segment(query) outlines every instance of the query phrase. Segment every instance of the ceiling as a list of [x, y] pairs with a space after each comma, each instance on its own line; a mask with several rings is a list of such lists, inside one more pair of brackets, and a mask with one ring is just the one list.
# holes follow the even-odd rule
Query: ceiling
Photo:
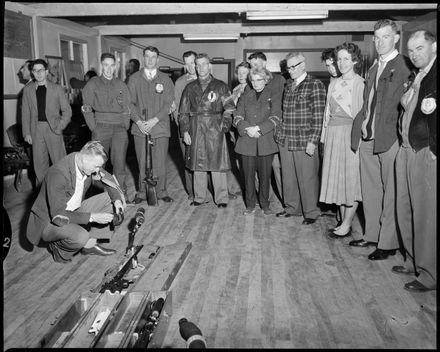
[[[374, 24], [379, 18], [389, 18], [401, 24], [436, 11], [437, 3], [407, 4], [378, 4], [367, 3], [363, 4], [291, 3], [175, 3], [49, 3], [21, 2], [22, 7], [37, 16], [65, 19], [87, 26], [98, 29], [102, 35], [119, 35], [127, 38], [166, 35], [179, 35], [190, 29], [196, 32], [211, 33], [239, 33], [243, 35], [274, 34], [285, 34], [297, 32], [371, 32]], [[270, 11], [276, 11], [284, 13], [299, 13], [318, 10], [328, 10], [328, 18], [321, 20], [301, 20], [251, 21], [246, 18], [246, 12], [253, 11], [263, 13]]]

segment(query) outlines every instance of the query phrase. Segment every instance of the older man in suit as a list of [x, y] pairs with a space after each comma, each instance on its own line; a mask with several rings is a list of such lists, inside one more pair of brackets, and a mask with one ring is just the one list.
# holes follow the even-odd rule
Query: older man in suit
[[[115, 250], [103, 248], [96, 244], [96, 239], [91, 237], [87, 228], [90, 223], [107, 224], [113, 220], [113, 205], [118, 213], [124, 212], [123, 194], [112, 176], [102, 169], [107, 157], [103, 145], [96, 141], [92, 141], [85, 144], [80, 151], [69, 154], [49, 169], [45, 177], [38, 195], [32, 207], [27, 227], [26, 236], [32, 244], [38, 245], [41, 241], [46, 242], [55, 261], [61, 263], [70, 262], [72, 256], [81, 250], [83, 254], [108, 255], [115, 254]], [[107, 191], [85, 199], [85, 195], [92, 183], [104, 186]]]
[[32, 72], [35, 78], [35, 82], [31, 82], [26, 85], [23, 92], [22, 115], [22, 128], [23, 136], [26, 142], [32, 145], [33, 159], [33, 163], [37, 181], [37, 185], [41, 184], [46, 173], [50, 165], [49, 158], [53, 165], [66, 155], [66, 151], [62, 132], [69, 123], [72, 115], [72, 110], [63, 89], [60, 85], [50, 82], [47, 78], [49, 72], [47, 62], [41, 59], [36, 59], [32, 65]]
[[403, 93], [404, 85], [411, 72], [405, 59], [395, 48], [400, 38], [395, 22], [386, 19], [377, 21], [374, 27], [374, 42], [379, 58], [369, 70], [364, 91], [364, 104], [362, 109], [355, 118], [352, 129], [351, 146], [353, 150], [359, 149], [360, 164], [361, 187], [365, 220], [365, 232], [362, 239], [354, 240], [348, 244], [359, 247], [378, 246], [367, 258], [371, 260], [382, 260], [395, 253], [399, 246], [395, 214], [395, 178], [394, 163], [398, 148], [397, 123], [399, 112], [399, 102]]
[[404, 266], [394, 266], [391, 271], [398, 273], [416, 275], [417, 279], [404, 285], [405, 289], [418, 292], [428, 291], [436, 288], [436, 257], [437, 249], [436, 245], [437, 233], [436, 225], [437, 215], [436, 190], [437, 150], [436, 146], [437, 126], [437, 111], [436, 106], [437, 92], [436, 39], [433, 34], [425, 30], [418, 30], [408, 38], [408, 51], [411, 61], [419, 71], [401, 100], [404, 111], [399, 122], [399, 129], [401, 140], [401, 144], [396, 160], [397, 192], [396, 203], [398, 224], [406, 256], [407, 255]]

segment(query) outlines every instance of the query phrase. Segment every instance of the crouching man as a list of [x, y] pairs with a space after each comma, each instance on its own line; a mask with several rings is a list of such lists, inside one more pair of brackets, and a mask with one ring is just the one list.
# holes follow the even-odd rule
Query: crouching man
[[[101, 169], [108, 157], [101, 143], [97, 141], [90, 141], [78, 152], [71, 153], [49, 168], [37, 197], [32, 207], [27, 227], [26, 236], [32, 244], [38, 245], [41, 240], [48, 243], [48, 248], [56, 262], [65, 263], [71, 261], [71, 257], [79, 251], [83, 254], [110, 255], [117, 251], [99, 246], [87, 229], [92, 227], [93, 223], [102, 224], [110, 223], [114, 219], [113, 207], [117, 213], [122, 214], [126, 206], [122, 192], [112, 175]], [[105, 191], [89, 198], [83, 199], [91, 184], [104, 185]]]

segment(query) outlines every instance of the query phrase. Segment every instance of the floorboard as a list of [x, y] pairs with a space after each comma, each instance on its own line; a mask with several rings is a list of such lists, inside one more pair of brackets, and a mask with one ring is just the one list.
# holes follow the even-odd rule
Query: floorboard
[[[366, 258], [372, 248], [353, 248], [347, 245], [352, 238], [333, 240], [326, 238], [326, 231], [336, 223], [333, 217], [320, 217], [314, 225], [301, 226], [302, 218], [294, 217], [286, 219], [263, 215], [259, 208], [252, 216], [243, 216], [244, 205], [242, 197], [230, 201], [227, 209], [218, 209], [210, 197], [209, 203], [196, 207], [190, 206], [182, 185], [181, 174], [176, 163], [177, 148], [171, 143], [168, 177], [170, 195], [176, 200], [171, 204], [160, 202], [158, 207], [150, 207], [145, 203], [128, 208], [123, 224], [117, 228], [110, 243], [103, 246], [117, 249], [115, 256], [103, 257], [77, 255], [69, 265], [54, 263], [46, 248], [31, 248], [23, 236], [28, 211], [33, 200], [30, 193], [17, 193], [12, 186], [5, 185], [3, 202], [10, 216], [13, 230], [12, 246], [3, 264], [4, 282], [4, 348], [34, 348], [58, 316], [83, 293], [94, 289], [102, 278], [106, 270], [122, 259], [128, 239], [128, 224], [133, 218], [139, 205], [145, 208], [145, 222], [136, 235], [134, 244], [157, 246], [165, 246], [191, 241], [192, 247], [169, 289], [172, 293], [172, 314], [162, 347], [185, 348], [185, 341], [180, 337], [178, 322], [183, 316], [200, 327], [209, 347], [228, 348], [349, 348], [436, 349], [437, 313], [436, 292], [412, 293], [403, 289], [404, 283], [414, 279], [409, 276], [400, 276], [391, 272], [392, 266], [401, 264], [403, 258], [398, 254], [383, 261], [370, 261]], [[277, 212], [282, 209], [281, 203], [276, 200], [272, 205]], [[354, 232], [359, 239], [361, 230], [359, 221]]]

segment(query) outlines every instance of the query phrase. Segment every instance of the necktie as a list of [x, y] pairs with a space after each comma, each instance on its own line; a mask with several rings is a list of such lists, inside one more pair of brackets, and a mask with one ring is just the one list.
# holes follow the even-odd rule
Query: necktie
[[369, 119], [366, 126], [367, 135], [366, 135], [365, 139], [368, 140], [372, 138], [372, 123], [374, 118], [377, 99], [377, 86], [379, 78], [383, 70], [385, 65], [384, 61], [380, 60], [379, 62], [378, 69], [376, 73], [376, 76], [374, 80], [373, 90], [374, 90], [373, 98], [370, 107], [370, 112]]

